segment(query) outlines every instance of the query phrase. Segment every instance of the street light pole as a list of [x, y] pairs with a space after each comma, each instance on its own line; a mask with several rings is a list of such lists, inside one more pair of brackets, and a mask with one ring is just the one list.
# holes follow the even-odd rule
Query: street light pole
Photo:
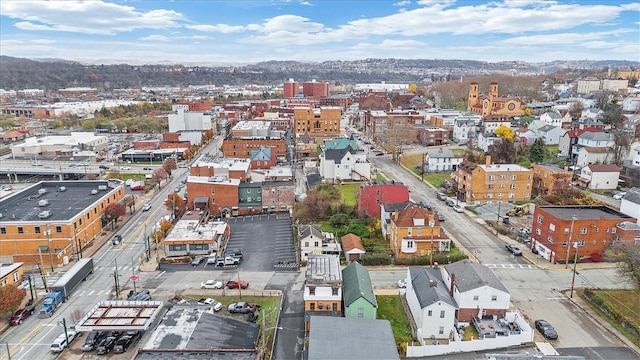
[[576, 217], [577, 216], [573, 215], [570, 229], [569, 240], [567, 246], [567, 252], [565, 262], [565, 269], [568, 269], [568, 263], [569, 259], [570, 247], [572, 243], [573, 234]]
[[578, 256], [578, 243], [577, 241], [573, 243], [575, 248], [574, 261], [573, 272], [571, 285], [570, 298], [573, 298], [573, 296], [575, 284], [576, 271]]
[[51, 244], [51, 232], [49, 228], [50, 227], [49, 224], [46, 224], [46, 231], [48, 246], [50, 261], [50, 265], [52, 273], [54, 272], [53, 261], [52, 251]]

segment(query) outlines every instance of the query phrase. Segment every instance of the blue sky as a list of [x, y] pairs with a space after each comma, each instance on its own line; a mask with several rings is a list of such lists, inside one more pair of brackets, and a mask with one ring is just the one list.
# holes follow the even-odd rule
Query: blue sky
[[472, 1], [439, 0], [351, 1], [329, 0], [249, 0], [215, 1], [211, 0], [47, 1], [1, 0], [0, 5], [0, 55], [31, 58], [58, 58], [96, 63], [104, 62], [153, 63], [163, 62], [217, 64], [249, 63], [271, 60], [316, 61], [379, 58], [465, 59], [491, 61], [516, 60], [535, 62], [557, 60], [640, 60], [640, 3], [631, 1], [603, 0], [561, 1], [530, 0]]

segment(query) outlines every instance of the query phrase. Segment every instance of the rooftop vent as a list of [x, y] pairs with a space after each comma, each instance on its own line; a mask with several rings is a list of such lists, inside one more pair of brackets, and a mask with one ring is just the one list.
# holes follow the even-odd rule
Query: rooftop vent
[[98, 188], [98, 190], [105, 191], [103, 190], [107, 190], [107, 186], [105, 185], [99, 185]]
[[91, 195], [96, 195], [98, 194], [98, 190], [94, 189], [92, 190], [91, 191]]
[[58, 188], [59, 193], [60, 192], [63, 192], [67, 190], [68, 189], [64, 186], [62, 186]]
[[43, 219], [45, 219], [51, 216], [51, 213], [48, 211], [43, 211], [38, 214], [38, 218]]
[[39, 189], [38, 191], [38, 195], [43, 195], [47, 193], [47, 190], [43, 188], [44, 189]]
[[39, 207], [43, 207], [49, 205], [49, 203], [47, 199], [43, 199], [38, 202]]

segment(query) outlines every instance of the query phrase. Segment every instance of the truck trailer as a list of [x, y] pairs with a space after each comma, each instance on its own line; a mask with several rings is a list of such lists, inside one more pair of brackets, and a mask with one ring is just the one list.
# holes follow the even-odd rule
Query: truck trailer
[[93, 259], [91, 258], [83, 258], [76, 262], [77, 263], [50, 287], [52, 292], [61, 292], [63, 297], [63, 301], [66, 301], [70, 296], [73, 291], [80, 283], [86, 279], [89, 274], [93, 273], [94, 268]]

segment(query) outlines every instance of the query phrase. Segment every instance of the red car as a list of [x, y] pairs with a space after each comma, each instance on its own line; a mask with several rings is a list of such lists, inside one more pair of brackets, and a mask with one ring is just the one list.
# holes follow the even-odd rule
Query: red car
[[16, 311], [12, 317], [10, 319], [10, 325], [17, 325], [22, 324], [23, 320], [33, 314], [34, 310], [33, 308], [24, 308]]
[[245, 289], [249, 286], [249, 283], [245, 281], [243, 281], [239, 282], [234, 280], [230, 280], [226, 282], [226, 287], [229, 289], [236, 289], [240, 287], [240, 288]]

